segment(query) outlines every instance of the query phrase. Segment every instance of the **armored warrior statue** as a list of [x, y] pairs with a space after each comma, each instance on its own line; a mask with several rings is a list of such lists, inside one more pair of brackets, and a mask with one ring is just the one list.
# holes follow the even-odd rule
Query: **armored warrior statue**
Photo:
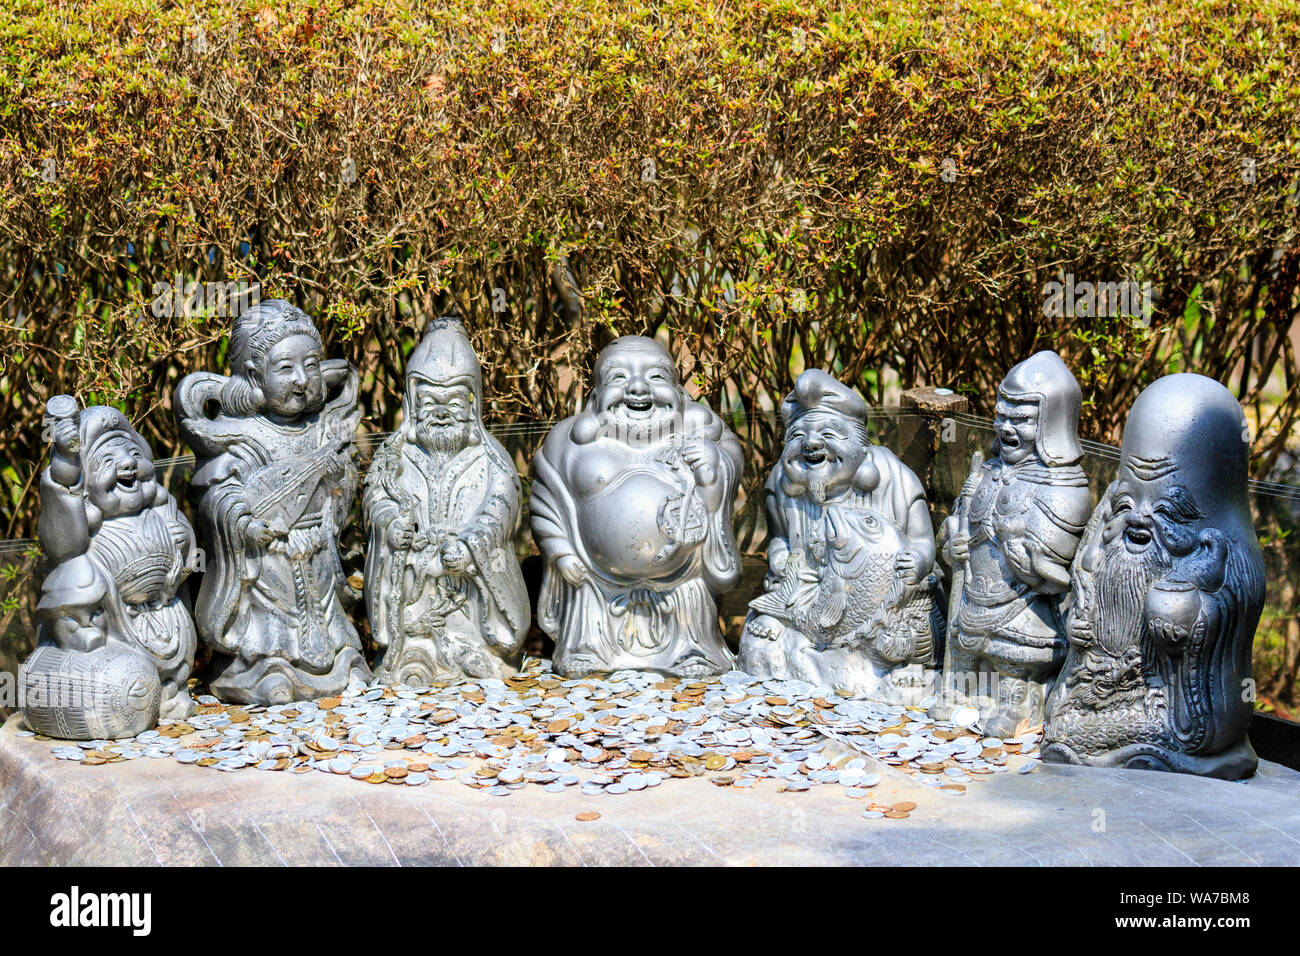
[[530, 503], [534, 537], [546, 560], [538, 611], [539, 625], [556, 640], [555, 670], [568, 677], [634, 667], [692, 677], [718, 674], [731, 667], [731, 656], [722, 639], [714, 596], [738, 584], [742, 567], [731, 524], [731, 512], [742, 468], [740, 443], [715, 413], [686, 396], [667, 350], [653, 339], [630, 336], [614, 340], [597, 357], [593, 387], [586, 409], [553, 428], [534, 460], [535, 479]]
[[1043, 757], [1050, 761], [1185, 772], [1231, 779], [1252, 775], [1258, 762], [1245, 732], [1252, 713], [1251, 648], [1265, 593], [1264, 567], [1247, 500], [1249, 430], [1239, 404], [1221, 384], [1200, 375], [1177, 374], [1158, 379], [1137, 398], [1125, 427], [1119, 473], [1091, 517], [1075, 560], [1066, 623], [1069, 656], [1048, 701]]
[[1091, 494], [1082, 468], [1078, 429], [1082, 393], [1073, 375], [1054, 351], [1042, 351], [1015, 366], [999, 385], [991, 460], [984, 461], [977, 451], [967, 483], [942, 529], [946, 555], [954, 571], [944, 670], [945, 700], [935, 713], [951, 712], [957, 705], [974, 706], [981, 711], [983, 731], [994, 736], [1011, 736], [1023, 720], [1034, 726], [1043, 720], [1046, 689], [1066, 656], [1058, 603], [1069, 587], [1069, 568], [1091, 509]]
[[372, 636], [384, 651], [376, 670], [386, 679], [421, 686], [442, 675], [502, 678], [514, 671], [530, 621], [528, 594], [512, 543], [520, 516], [521, 484], [510, 457], [483, 425], [481, 366], [458, 319], [435, 319], [407, 364], [403, 425], [382, 444], [368, 472], [363, 503], [370, 532], [365, 586]]
[[932, 660], [935, 632], [942, 633], [942, 615], [931, 521], [921, 482], [891, 451], [868, 441], [866, 405], [858, 395], [821, 370], [805, 370], [779, 409], [785, 424], [785, 444], [780, 461], [765, 484], [770, 535], [766, 592], [752, 601], [742, 636], [738, 668], [756, 676], [804, 680], [853, 694], [904, 702], [917, 685], [902, 678]]
[[42, 549], [55, 566], [44, 582], [38, 610], [40, 646], [23, 667], [24, 715], [30, 728], [55, 736], [77, 739], [128, 736], [151, 727], [157, 718], [188, 717], [195, 709], [187, 688], [197, 640], [184, 581], [200, 562], [192, 529], [168, 491], [156, 480], [152, 451], [119, 410], [96, 405], [79, 414], [71, 396], [57, 396], [49, 402], [48, 413], [54, 442], [49, 466], [41, 478], [41, 513], [38, 528]]
[[[191, 484], [201, 493], [199, 511], [209, 564], [197, 599], [196, 616], [200, 637], [215, 649], [212, 692], [227, 701], [267, 705], [339, 693], [351, 679], [370, 680], [358, 636], [344, 611], [342, 599], [351, 593], [340, 562], [337, 541], [357, 488], [358, 476], [352, 457], [357, 411], [358, 372], [345, 360], [322, 360], [321, 338], [310, 317], [286, 302], [272, 299], [254, 306], [236, 319], [228, 345], [232, 371], [230, 378], [202, 372], [188, 375], [177, 390], [176, 405], [182, 436], [194, 451], [198, 465]], [[204, 412], [210, 402], [217, 406], [215, 419]]]

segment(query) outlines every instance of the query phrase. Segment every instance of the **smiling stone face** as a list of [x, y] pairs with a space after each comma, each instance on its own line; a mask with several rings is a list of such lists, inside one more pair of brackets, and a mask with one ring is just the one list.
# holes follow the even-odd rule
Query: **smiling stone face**
[[106, 517], [138, 514], [153, 501], [155, 494], [155, 469], [151, 456], [137, 437], [123, 432], [111, 433], [95, 444], [87, 464], [86, 487], [88, 499]]
[[607, 431], [620, 437], [646, 437], [657, 428], [665, 434], [674, 430], [675, 421], [681, 410], [683, 397], [671, 358], [665, 349], [654, 340], [636, 337], [624, 337], [612, 343], [601, 354], [596, 367], [597, 387], [592, 399]]
[[850, 485], [865, 456], [865, 441], [850, 422], [840, 415], [815, 411], [802, 415], [788, 427], [782, 457], [782, 464], [788, 476], [800, 485], [807, 487], [824, 497], [832, 497]]
[[1106, 530], [1108, 541], [1117, 535], [1122, 536], [1127, 553], [1141, 555], [1154, 546], [1172, 556], [1184, 556], [1196, 548], [1204, 515], [1189, 491], [1178, 483], [1176, 472], [1172, 471], [1143, 479], [1126, 467], [1126, 473], [1121, 477], [1112, 502], [1113, 516]]
[[278, 418], [290, 420], [319, 411], [324, 401], [324, 387], [321, 372], [321, 349], [311, 336], [296, 334], [289, 336], [272, 346], [261, 364], [250, 363], [249, 375], [262, 393], [264, 411]]

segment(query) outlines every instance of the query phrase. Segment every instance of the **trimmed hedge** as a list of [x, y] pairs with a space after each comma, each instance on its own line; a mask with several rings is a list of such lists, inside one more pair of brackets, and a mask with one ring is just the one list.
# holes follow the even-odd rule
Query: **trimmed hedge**
[[[666, 330], [697, 390], [714, 404], [751, 413], [783, 395], [804, 365], [829, 368], [879, 402], [893, 383], [959, 386], [986, 412], [1001, 372], [1036, 348], [1057, 347], [1085, 382], [1087, 435], [1113, 440], [1135, 393], [1158, 374], [1187, 367], [1229, 382], [1258, 417], [1257, 474], [1266, 473], [1291, 431], [1300, 384], [1287, 330], [1299, 312], [1300, 10], [1289, 0], [1151, 4], [888, 0], [627, 3], [622, 0], [453, 0], [432, 10], [415, 1], [93, 0], [52, 8], [40, 0], [12, 0], [0, 13], [0, 349], [1, 535], [31, 534], [43, 401], [61, 390], [126, 408], [161, 455], [178, 449], [169, 396], [181, 374], [223, 365], [223, 317], [152, 315], [156, 282], [254, 280], [321, 317], [332, 347], [365, 369], [368, 427], [392, 428], [403, 360], [428, 316], [453, 308], [464, 315], [486, 364], [492, 416], [501, 421], [566, 415], [580, 394], [593, 352], [615, 333]], [[1069, 273], [1080, 281], [1149, 280], [1155, 293], [1149, 328], [1128, 318], [1044, 317], [1044, 285]], [[748, 439], [767, 456], [773, 423], [753, 414]]]

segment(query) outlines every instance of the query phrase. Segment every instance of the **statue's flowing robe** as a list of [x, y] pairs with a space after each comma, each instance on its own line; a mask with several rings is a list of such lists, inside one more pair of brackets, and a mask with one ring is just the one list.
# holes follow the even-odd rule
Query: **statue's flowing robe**
[[184, 688], [191, 671], [197, 639], [186, 592], [180, 588], [195, 541], [193, 532], [171, 495], [159, 483], [153, 501], [138, 514], [108, 518], [91, 535], [87, 522], [83, 480], [70, 489], [54, 481], [47, 472], [42, 475], [40, 533], [48, 555], [58, 563], [84, 553], [104, 587], [105, 632], [111, 639], [120, 640], [150, 656], [163, 684], [163, 704]]
[[[206, 430], [208, 440], [221, 448], [212, 458], [202, 455], [192, 484], [203, 493], [198, 511], [211, 552], [195, 609], [199, 632], [214, 649], [234, 659], [218, 680], [247, 691], [240, 674], [263, 661], [283, 660], [301, 673], [310, 685], [310, 675], [330, 675], [330, 683], [343, 686], [348, 674], [333, 674], [334, 669], [362, 664], [360, 640], [341, 604], [348, 585], [337, 550], [337, 535], [348, 514], [357, 484], [357, 471], [348, 452], [337, 447], [341, 436], [350, 437], [348, 407], [329, 406], [302, 423], [280, 424], [258, 415], [240, 419], [221, 415]], [[240, 521], [251, 516], [287, 524], [289, 534], [265, 547], [244, 538]], [[291, 492], [263, 510], [268, 490]], [[250, 481], [261, 486], [256, 494], [245, 492]]]
[[[578, 513], [580, 505], [571, 492], [571, 477], [567, 469], [576, 447], [571, 435], [574, 418], [557, 424], [535, 457], [530, 506], [534, 538], [547, 559], [538, 606], [538, 625], [556, 641], [555, 665], [562, 674], [570, 660], [582, 659], [581, 671], [599, 662], [599, 670], [611, 671], [623, 668], [672, 671], [682, 666], [718, 674], [731, 666], [732, 656], [721, 635], [715, 595], [736, 586], [740, 573], [740, 558], [734, 535], [731, 511], [743, 467], [739, 443], [714, 413], [699, 405], [691, 412], [709, 415], [706, 433], [714, 434], [719, 461], [716, 480], [722, 484], [721, 507], [707, 515], [703, 538], [693, 546], [687, 560], [671, 574], [637, 581], [622, 580], [601, 568], [582, 539]], [[574, 587], [557, 570], [555, 560], [567, 555], [576, 557], [587, 570], [587, 580]], [[658, 475], [679, 482], [679, 473], [664, 468]]]
[[[518, 663], [518, 654], [530, 623], [528, 593], [513, 548], [513, 537], [519, 518], [520, 482], [512, 462], [498, 442], [480, 428], [479, 440], [449, 458], [443, 471], [431, 471], [433, 458], [398, 432], [384, 443], [367, 473], [364, 507], [370, 529], [366, 563], [366, 597], [373, 638], [385, 649], [376, 669], [399, 669], [404, 655], [419, 648], [435, 673], [468, 673], [478, 677], [501, 676]], [[429, 558], [391, 549], [385, 532], [399, 514], [414, 525], [414, 530], [437, 540], [450, 531], [470, 550], [473, 566], [463, 576], [444, 573], [442, 582], [432, 581], [423, 566]], [[458, 620], [439, 622], [435, 635], [418, 634], [409, 617], [422, 609], [421, 594], [438, 587], [463, 588], [466, 608], [457, 613]]]

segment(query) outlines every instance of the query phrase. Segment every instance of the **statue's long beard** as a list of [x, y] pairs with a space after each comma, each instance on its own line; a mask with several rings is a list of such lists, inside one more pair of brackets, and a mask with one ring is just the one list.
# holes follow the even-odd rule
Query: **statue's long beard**
[[1143, 552], [1135, 554], [1128, 551], [1123, 536], [1119, 534], [1104, 550], [1103, 559], [1094, 581], [1096, 599], [1095, 632], [1100, 643], [1113, 654], [1120, 656], [1129, 648], [1140, 647], [1143, 636], [1146, 597], [1152, 586], [1172, 568], [1172, 559], [1158, 541], [1153, 540]]
[[452, 425], [437, 425], [427, 422], [422, 422], [417, 425], [416, 434], [418, 444], [425, 451], [436, 456], [452, 456], [469, 445], [472, 437], [472, 422], [459, 422]]

